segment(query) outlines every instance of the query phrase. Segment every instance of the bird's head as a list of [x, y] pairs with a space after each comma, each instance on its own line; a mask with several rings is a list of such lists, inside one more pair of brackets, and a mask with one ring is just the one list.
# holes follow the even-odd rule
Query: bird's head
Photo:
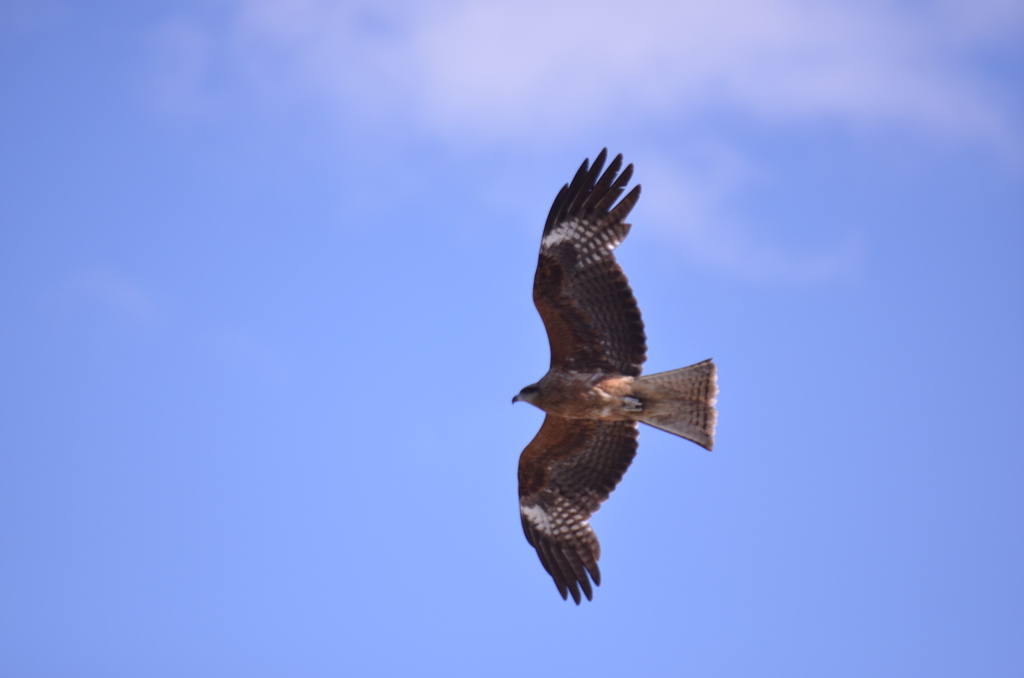
[[520, 392], [520, 393], [513, 397], [512, 402], [513, 404], [521, 401], [534, 404], [540, 390], [538, 384], [535, 384], [524, 387]]

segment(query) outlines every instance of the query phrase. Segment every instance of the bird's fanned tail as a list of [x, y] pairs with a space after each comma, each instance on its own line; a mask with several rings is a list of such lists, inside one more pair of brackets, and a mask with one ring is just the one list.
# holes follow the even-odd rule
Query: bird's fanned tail
[[633, 383], [633, 394], [642, 401], [642, 409], [637, 418], [644, 423], [695, 442], [709, 450], [713, 449], [717, 415], [715, 404], [718, 392], [716, 367], [710, 359], [687, 367], [640, 377]]

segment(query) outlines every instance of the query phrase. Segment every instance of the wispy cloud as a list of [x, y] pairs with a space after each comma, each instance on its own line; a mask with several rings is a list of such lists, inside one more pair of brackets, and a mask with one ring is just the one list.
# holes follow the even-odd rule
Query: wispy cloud
[[106, 269], [93, 269], [81, 273], [73, 277], [65, 289], [65, 301], [80, 306], [100, 307], [113, 312], [138, 324], [150, 324], [158, 318], [158, 308], [151, 294], [136, 282], [116, 272]]
[[187, 322], [173, 308], [174, 304], [162, 303], [151, 289], [121, 272], [107, 267], [92, 267], [71, 275], [44, 297], [48, 311], [66, 319], [84, 320], [91, 325], [116, 328], [134, 333], [155, 331], [163, 336], [174, 338], [220, 361], [229, 360], [255, 374], [277, 383], [292, 377], [289, 361], [256, 333], [240, 327], [228, 327], [221, 323], [212, 325], [202, 321]]
[[[619, 115], [678, 116], [711, 107], [731, 108], [752, 116], [776, 120], [800, 120], [820, 115], [859, 121], [922, 123], [938, 131], [997, 138], [1006, 131], [998, 108], [948, 61], [960, 55], [947, 41], [956, 28], [953, 14], [935, 10], [923, 16], [872, 3], [809, 3], [792, 0], [725, 0], [714, 3], [669, 3], [642, 1], [623, 11], [620, 3], [530, 2], [467, 5], [449, 17], [434, 17], [417, 37], [417, 53], [423, 64], [423, 93], [429, 111], [440, 124], [485, 124], [500, 132], [536, 122], [563, 128]], [[954, 36], [967, 49], [989, 37], [988, 22], [978, 22], [969, 33]]]
[[861, 271], [864, 245], [860, 233], [833, 234], [834, 243], [823, 250], [798, 252], [784, 249], [756, 236], [756, 227], [727, 207], [756, 171], [747, 159], [728, 147], [706, 145], [695, 154], [697, 159], [687, 168], [655, 157], [642, 158], [644, 197], [651, 226], [679, 244], [692, 261], [750, 280], [803, 284], [827, 281], [856, 279]]
[[236, 0], [229, 41], [241, 67], [262, 86], [281, 86], [331, 98], [349, 115], [355, 113], [412, 115], [412, 121], [436, 132], [472, 133], [505, 139], [581, 132], [614, 119], [678, 118], [719, 108], [770, 121], [784, 122], [829, 117], [856, 123], [900, 123], [999, 145], [1015, 134], [1011, 116], [980, 74], [982, 59], [994, 51], [1013, 49], [1024, 27], [1021, 3], [1004, 0], [958, 3], [808, 2], [804, 0], [723, 0], [713, 3], [679, 3], [639, 0], [627, 8], [609, 0], [526, 0], [485, 3], [440, 3], [413, 10], [396, 3], [336, 3], [325, 0]]
[[[163, 93], [170, 111], [176, 97], [185, 111], [203, 111], [204, 83], [212, 69], [232, 73], [232, 85], [273, 107], [316, 101], [329, 104], [341, 126], [380, 141], [375, 150], [413, 146], [425, 136], [449, 143], [514, 148], [536, 157], [625, 128], [671, 129], [691, 143], [723, 135], [708, 132], [707, 122], [719, 116], [789, 129], [820, 121], [850, 129], [897, 128], [927, 142], [975, 145], [1018, 162], [1024, 154], [1018, 96], [989, 68], [993, 56], [1019, 55], [1024, 41], [1024, 6], [1016, 0], [908, 2], [813, 2], [809, 0], [724, 0], [696, 3], [637, 0], [627, 8], [610, 0], [499, 0], [495, 2], [442, 2], [410, 8], [406, 3], [314, 0], [228, 0], [228, 19], [220, 28], [175, 21], [161, 34]], [[857, 233], [834, 233], [833, 245], [821, 251], [797, 254], [757, 236], [759, 226], [727, 209], [748, 183], [752, 165], [725, 140], [702, 161], [642, 152], [631, 157], [642, 171], [646, 202], [666, 237], [678, 239], [696, 260], [747, 278], [799, 281], [852, 278], [858, 276], [865, 246]]]
[[214, 66], [214, 40], [207, 31], [194, 22], [178, 18], [166, 22], [150, 36], [155, 64], [154, 76], [148, 84], [147, 91], [149, 103], [159, 112], [173, 116], [187, 118], [208, 116], [221, 108], [221, 97], [210, 85], [211, 70]]

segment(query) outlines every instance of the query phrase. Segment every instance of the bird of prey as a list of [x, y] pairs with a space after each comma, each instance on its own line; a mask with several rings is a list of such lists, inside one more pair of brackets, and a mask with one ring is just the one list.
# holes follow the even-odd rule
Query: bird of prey
[[682, 437], [712, 450], [716, 417], [716, 367], [711, 360], [667, 372], [640, 376], [646, 357], [646, 338], [640, 312], [627, 279], [613, 254], [631, 229], [625, 220], [640, 196], [639, 184], [616, 204], [632, 175], [632, 164], [619, 174], [623, 158], [619, 154], [602, 174], [607, 148], [589, 165], [586, 159], [571, 182], [563, 186], [554, 201], [544, 227], [532, 296], [548, 334], [551, 358], [549, 371], [536, 383], [525, 387], [512, 400], [531, 403], [547, 413], [541, 428], [520, 456], [518, 472], [521, 521], [527, 541], [533, 546], [564, 600], [569, 592], [578, 606], [582, 593], [592, 601], [592, 583], [600, 585], [600, 546], [589, 520], [624, 475], [637, 450], [638, 421]]

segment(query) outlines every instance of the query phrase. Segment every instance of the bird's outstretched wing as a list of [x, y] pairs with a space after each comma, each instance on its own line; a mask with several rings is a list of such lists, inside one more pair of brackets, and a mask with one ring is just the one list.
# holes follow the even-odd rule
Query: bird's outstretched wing
[[607, 153], [605, 148], [590, 168], [585, 160], [570, 184], [563, 186], [552, 206], [544, 228], [533, 291], [534, 301], [547, 330], [551, 352], [551, 367], [580, 371], [600, 371], [638, 377], [646, 355], [646, 341], [641, 315], [627, 279], [612, 252], [624, 239], [631, 228], [624, 220], [639, 198], [640, 186], [636, 186], [615, 205], [632, 175], [632, 164], [619, 174], [623, 156], [618, 155], [601, 174]]
[[636, 453], [638, 432], [636, 422], [567, 419], [549, 414], [538, 433], [521, 455], [519, 463], [519, 488], [521, 519], [526, 538], [536, 550], [543, 566], [552, 577], [563, 599], [570, 593], [577, 605], [581, 602], [580, 588], [588, 600], [592, 599], [592, 588], [587, 574], [597, 586], [601, 582], [597, 562], [600, 556], [599, 542], [588, 520], [619, 482]]

